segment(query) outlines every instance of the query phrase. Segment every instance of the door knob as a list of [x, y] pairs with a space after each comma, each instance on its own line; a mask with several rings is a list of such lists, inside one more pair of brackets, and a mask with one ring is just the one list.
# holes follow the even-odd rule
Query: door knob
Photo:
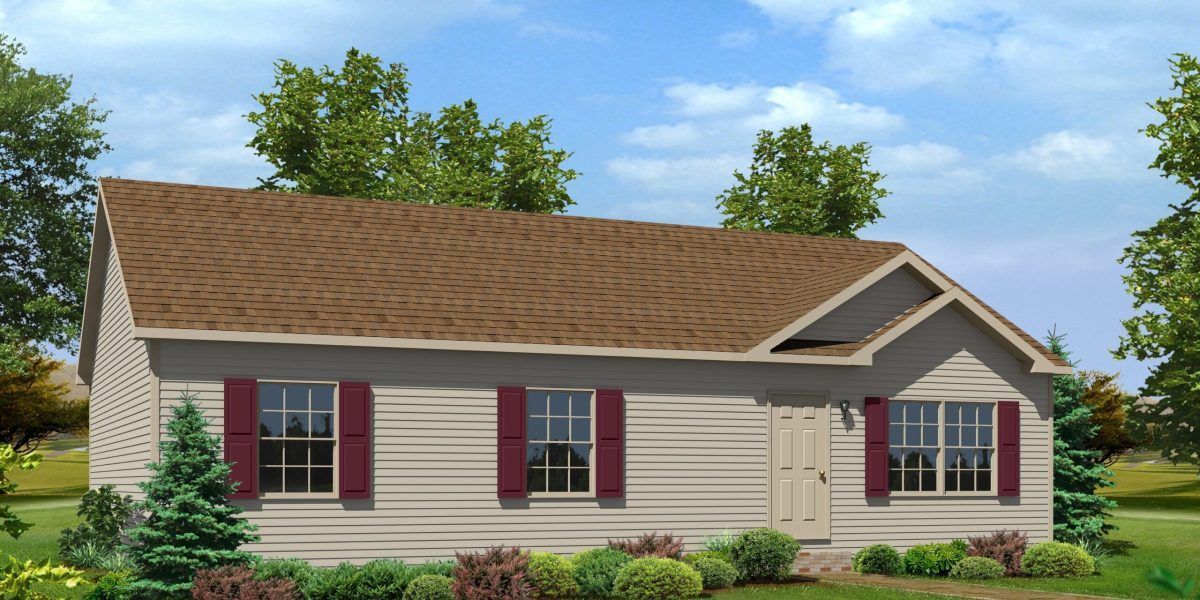
[[826, 471], [822, 470], [820, 470], [819, 473], [819, 477], [823, 479], [824, 479], [826, 475]]

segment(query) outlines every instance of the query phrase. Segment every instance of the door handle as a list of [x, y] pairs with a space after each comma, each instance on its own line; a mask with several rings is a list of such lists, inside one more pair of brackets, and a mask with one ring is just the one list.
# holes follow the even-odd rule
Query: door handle
[[820, 470], [819, 472], [819, 476], [823, 481], [826, 477], [826, 471], [824, 470]]

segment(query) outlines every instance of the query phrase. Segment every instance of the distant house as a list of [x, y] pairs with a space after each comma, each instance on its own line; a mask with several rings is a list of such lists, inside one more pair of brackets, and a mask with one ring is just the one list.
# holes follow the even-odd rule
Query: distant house
[[171, 405], [185, 392], [199, 396], [241, 485], [235, 496], [263, 537], [250, 548], [265, 555], [298, 556], [323, 564], [387, 557], [415, 560], [450, 557], [454, 551], [505, 543], [564, 553], [652, 530], [676, 533], [694, 549], [707, 535], [770, 525], [805, 543], [801, 568], [844, 567], [853, 551], [876, 541], [905, 547], [1010, 527], [1043, 541], [1051, 534], [1051, 375], [1070, 372], [1069, 365], [901, 244], [131, 181], [105, 178], [101, 183], [79, 365], [80, 377], [91, 386], [91, 482], [136, 495]]

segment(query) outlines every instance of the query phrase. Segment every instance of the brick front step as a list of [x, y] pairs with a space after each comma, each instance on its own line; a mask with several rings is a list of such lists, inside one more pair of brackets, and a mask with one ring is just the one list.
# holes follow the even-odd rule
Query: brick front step
[[797, 557], [794, 567], [794, 572], [799, 574], [850, 572], [853, 552], [801, 552]]

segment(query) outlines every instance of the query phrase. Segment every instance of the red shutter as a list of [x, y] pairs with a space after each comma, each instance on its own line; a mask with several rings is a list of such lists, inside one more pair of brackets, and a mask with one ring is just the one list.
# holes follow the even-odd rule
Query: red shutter
[[339, 480], [338, 484], [339, 498], [348, 499], [363, 499], [371, 497], [372, 452], [371, 443], [371, 390], [369, 382], [339, 382], [338, 427]]
[[231, 379], [224, 380], [224, 460], [232, 464], [230, 477], [231, 481], [238, 482], [236, 491], [228, 496], [235, 499], [258, 497], [257, 438], [257, 382], [253, 379]]
[[889, 452], [889, 418], [888, 397], [866, 397], [864, 415], [865, 423], [865, 495], [869, 497], [889, 496], [888, 456]]
[[624, 399], [622, 389], [597, 389], [596, 394], [596, 413], [595, 468], [596, 498], [619, 498], [624, 496], [624, 462], [623, 451], [624, 421], [623, 417]]
[[497, 457], [497, 494], [499, 498], [523, 498], [527, 496], [526, 475], [526, 389], [522, 387], [503, 387], [498, 387], [497, 426], [498, 452]]
[[996, 461], [997, 475], [997, 491], [999, 496], [1020, 496], [1020, 414], [1019, 403], [1015, 401], [998, 401], [997, 406], [997, 457]]

